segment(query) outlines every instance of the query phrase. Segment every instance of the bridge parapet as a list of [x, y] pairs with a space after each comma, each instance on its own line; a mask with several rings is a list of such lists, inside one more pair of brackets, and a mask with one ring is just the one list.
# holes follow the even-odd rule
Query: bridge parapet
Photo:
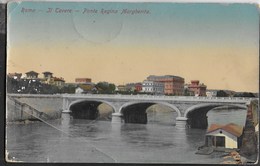
[[252, 98], [234, 97], [204, 97], [198, 96], [200, 97], [190, 96], [174, 96], [156, 95], [132, 95], [110, 94], [112, 95], [106, 94], [62, 94], [60, 95], [64, 98], [93, 98], [112, 99], [121, 99], [142, 100], [166, 100], [185, 101], [208, 101], [215, 102], [213, 101], [224, 102], [232, 102], [230, 101], [237, 102], [241, 102], [245, 103], [254, 99], [254, 100], [257, 98]]
[[144, 99], [165, 100], [169, 100], [192, 101], [220, 101], [225, 102], [225, 101], [229, 102], [232, 101], [245, 102], [253, 100], [258, 100], [258, 98], [254, 98], [236, 97], [209, 97], [197, 96], [199, 97], [193, 96], [175, 96], [155, 95], [131, 95], [111, 94], [52, 94], [54, 95], [44, 94], [7, 94], [7, 96], [20, 97], [39, 97], [46, 98], [50, 97], [71, 98], [99, 98], [122, 99], [132, 99], [137, 100]]

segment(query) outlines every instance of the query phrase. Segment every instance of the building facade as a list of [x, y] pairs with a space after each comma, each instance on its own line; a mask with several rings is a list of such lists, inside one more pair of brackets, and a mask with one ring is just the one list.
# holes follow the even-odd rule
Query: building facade
[[164, 84], [164, 94], [169, 95], [183, 95], [184, 93], [184, 78], [177, 76], [172, 75], [168, 75], [160, 76], [151, 75], [146, 79], [149, 81], [153, 81], [160, 82]]
[[142, 83], [136, 83], [135, 86], [135, 91], [137, 92], [141, 92], [142, 90]]
[[46, 84], [53, 84], [54, 82], [53, 77], [53, 73], [46, 71], [47, 72], [43, 72], [43, 77], [42, 82]]
[[199, 82], [199, 80], [193, 80], [192, 79], [191, 84], [188, 85], [188, 89], [191, 91], [193, 91], [195, 96], [206, 96], [206, 90], [207, 86], [202, 83], [201, 85]]
[[142, 84], [142, 92], [154, 94], [164, 94], [164, 83], [155, 81], [144, 80]]
[[65, 80], [62, 78], [53, 77], [53, 85], [60, 87], [63, 87], [65, 84]]
[[49, 79], [53, 77], [53, 73], [46, 71], [47, 72], [43, 72], [43, 76], [45, 76], [42, 78]]
[[26, 74], [26, 79], [38, 79], [38, 74], [40, 74], [34, 71], [30, 71], [24, 74]]

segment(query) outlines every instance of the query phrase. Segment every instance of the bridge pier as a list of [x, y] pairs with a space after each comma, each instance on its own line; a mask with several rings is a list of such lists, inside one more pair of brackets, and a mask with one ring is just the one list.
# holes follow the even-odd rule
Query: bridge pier
[[176, 120], [176, 127], [181, 128], [187, 128], [187, 122], [188, 118], [184, 117], [177, 117]]
[[62, 113], [71, 113], [71, 111], [69, 110], [63, 110]]
[[123, 119], [122, 118], [123, 115], [121, 113], [117, 112], [115, 113], [113, 113], [112, 116], [112, 123], [122, 123]]

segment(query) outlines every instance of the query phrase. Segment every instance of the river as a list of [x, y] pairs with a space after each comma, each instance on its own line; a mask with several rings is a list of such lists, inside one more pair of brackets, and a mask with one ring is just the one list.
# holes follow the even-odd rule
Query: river
[[[61, 119], [44, 122], [36, 122], [25, 124], [7, 124], [6, 136], [7, 138], [6, 149], [8, 153], [8, 158], [15, 161], [32, 162], [40, 162], [93, 163], [111, 163], [115, 162], [124, 163], [214, 163], [219, 164], [222, 160], [223, 153], [214, 153], [210, 155], [199, 155], [195, 154], [198, 147], [204, 144], [204, 136], [207, 130], [199, 129], [187, 129], [175, 126], [175, 118], [178, 114], [174, 112], [170, 112], [154, 113], [152, 112], [148, 114], [148, 124], [125, 124], [111, 123], [111, 121], [100, 121], [102, 120], [93, 121], [81, 119], [73, 119], [67, 114], [63, 114]], [[239, 109], [229, 109], [227, 110], [212, 110], [207, 113], [209, 125], [213, 123], [226, 124], [232, 122], [240, 125], [244, 125], [247, 111]]]

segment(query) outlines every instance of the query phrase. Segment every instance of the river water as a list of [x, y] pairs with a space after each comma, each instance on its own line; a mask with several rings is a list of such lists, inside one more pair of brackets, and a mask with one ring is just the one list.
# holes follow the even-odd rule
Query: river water
[[[199, 155], [195, 154], [198, 147], [204, 144], [204, 136], [207, 130], [199, 129], [187, 129], [175, 126], [175, 118], [178, 114], [174, 112], [165, 112], [161, 113], [148, 113], [148, 124], [123, 124], [111, 123], [111, 121], [94, 121], [73, 119], [67, 114], [62, 114], [62, 118], [58, 120], [49, 121], [45, 123], [41, 122], [35, 122], [27, 124], [8, 124], [6, 132], [7, 141], [6, 148], [9, 160], [28, 162], [46, 162], [99, 163], [111, 163], [115, 162], [124, 163], [217, 163], [222, 162], [223, 153], [214, 153], [210, 155]], [[224, 124], [232, 122], [241, 125], [245, 125], [246, 111], [239, 109], [231, 109], [227, 110], [211, 110], [208, 114], [208, 121], [209, 125], [213, 123]]]

